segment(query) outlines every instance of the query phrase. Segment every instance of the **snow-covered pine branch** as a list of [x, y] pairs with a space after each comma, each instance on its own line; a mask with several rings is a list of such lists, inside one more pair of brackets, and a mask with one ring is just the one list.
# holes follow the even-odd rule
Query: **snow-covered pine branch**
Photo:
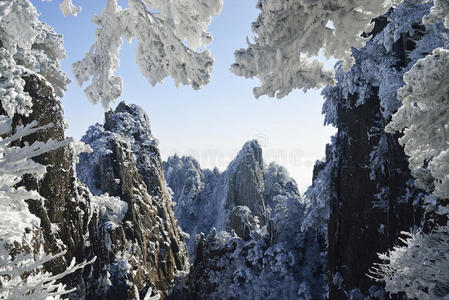
[[24, 252], [12, 256], [9, 250], [24, 246], [28, 248], [33, 247], [33, 237], [40, 225], [40, 219], [30, 212], [26, 201], [31, 199], [45, 201], [36, 191], [29, 191], [22, 187], [16, 187], [24, 174], [30, 174], [37, 178], [42, 178], [46, 170], [45, 166], [38, 164], [31, 159], [42, 154], [66, 145], [71, 142], [71, 138], [60, 141], [35, 142], [31, 145], [25, 143], [24, 147], [11, 146], [12, 143], [38, 131], [50, 128], [52, 124], [39, 127], [35, 121], [23, 127], [18, 127], [15, 133], [11, 134], [11, 118], [7, 116], [0, 116], [0, 135], [9, 137], [0, 138], [0, 299], [22, 299], [26, 297], [38, 300], [59, 299], [73, 290], [66, 290], [65, 286], [57, 281], [91, 263], [96, 259], [76, 265], [74, 259], [66, 270], [58, 274], [52, 274], [41, 270], [44, 264], [65, 254], [65, 251], [55, 255], [46, 255], [41, 248], [37, 254]]
[[432, 24], [439, 23], [444, 21], [444, 26], [449, 29], [449, 2], [446, 0], [433, 0], [434, 4], [432, 8], [431, 9], [429, 14], [423, 18], [423, 23], [426, 24]]
[[385, 288], [388, 292], [393, 293], [405, 292], [408, 298], [428, 300], [435, 299], [446, 299], [449, 295], [449, 253], [448, 249], [449, 241], [449, 228], [447, 225], [441, 227], [429, 234], [424, 234], [420, 232], [412, 234], [404, 232], [402, 233], [408, 238], [400, 240], [406, 245], [394, 247], [390, 253], [378, 255], [385, 263], [376, 265], [371, 271], [372, 278], [385, 282]]
[[[280, 98], [284, 97], [294, 89], [301, 89], [305, 91], [311, 88], [320, 88], [334, 83], [334, 72], [325, 68], [322, 62], [311, 58], [322, 54], [327, 58], [343, 59], [343, 70], [347, 72], [354, 62], [351, 49], [363, 47], [368, 39], [362, 36], [362, 32], [370, 32], [373, 27], [372, 19], [382, 15], [391, 8], [403, 2], [418, 3], [429, 2], [429, 0], [419, 0], [345, 1], [341, 0], [321, 1], [291, 0], [287, 1], [277, 0], [259, 0], [257, 6], [260, 11], [258, 18], [252, 25], [252, 29], [255, 35], [254, 42], [248, 41], [248, 48], [237, 50], [235, 54], [235, 62], [230, 69], [237, 75], [249, 78], [256, 77], [260, 80], [262, 85], [253, 89], [256, 97], [264, 95]], [[435, 0], [430, 12], [423, 20], [424, 24], [438, 23], [444, 20], [446, 26], [449, 27], [449, 5], [447, 0]]]
[[177, 84], [191, 85], [194, 89], [198, 89], [209, 82], [214, 60], [209, 50], [196, 50], [200, 47], [205, 47], [211, 42], [212, 38], [206, 31], [212, 17], [220, 12], [222, 5], [222, 0], [129, 0], [127, 9], [123, 9], [117, 4], [117, 0], [109, 0], [101, 16], [94, 16], [93, 21], [98, 27], [96, 31], [96, 41], [84, 58], [73, 64], [73, 71], [76, 81], [80, 86], [91, 79], [90, 83], [85, 90], [88, 99], [93, 103], [101, 102], [105, 109], [109, 109], [109, 103], [120, 97], [122, 90], [122, 81], [120, 77], [114, 76], [115, 71], [119, 64], [119, 55], [123, 35], [129, 42], [135, 37], [138, 42], [136, 53], [136, 61], [142, 73], [153, 86], [167, 77], [172, 77]]
[[355, 61], [351, 55], [351, 47], [360, 48], [364, 46], [367, 39], [362, 37], [362, 32], [370, 32], [374, 25], [372, 19], [384, 13], [392, 7], [394, 1], [390, 0], [374, 1], [369, 0], [357, 1], [350, 1], [334, 0], [330, 1], [280, 0], [259, 0], [257, 6], [261, 12], [257, 19], [252, 25], [252, 29], [255, 34], [254, 43], [248, 42], [248, 48], [239, 50], [235, 52], [236, 61], [231, 68], [234, 73], [247, 78], [257, 77], [263, 85], [253, 90], [256, 97], [263, 95], [282, 98], [296, 88], [306, 90], [312, 88], [319, 88], [334, 83], [334, 75], [333, 71], [325, 69], [323, 64], [316, 59], [311, 61], [311, 57], [322, 54], [328, 58], [344, 59], [344, 69], [348, 70]]
[[65, 50], [62, 45], [62, 36], [55, 33], [51, 27], [39, 21], [36, 9], [28, 0], [0, 1], [0, 91], [1, 105], [10, 117], [17, 113], [27, 116], [31, 111], [31, 97], [24, 90], [25, 81], [23, 77], [31, 73], [35, 73], [45, 78], [47, 83], [52, 86], [54, 93], [58, 96], [62, 97], [70, 81], [67, 76], [60, 68], [60, 61], [65, 58]]
[[81, 7], [73, 5], [72, 0], [63, 0], [60, 4], [59, 6], [64, 16], [74, 15], [74, 16], [78, 15], [81, 11]]
[[449, 71], [449, 49], [436, 48], [432, 54], [418, 61], [404, 76], [405, 86], [399, 90], [398, 97], [402, 104], [397, 113], [393, 115], [392, 121], [385, 129], [390, 132], [403, 131], [404, 135], [398, 140], [404, 145], [405, 153], [410, 157], [409, 166], [417, 180], [417, 185], [441, 199], [449, 199], [449, 79], [447, 75]]
[[64, 255], [65, 251], [55, 255], [48, 255], [41, 253], [35, 255], [31, 254], [22, 253], [13, 258], [10, 255], [7, 250], [7, 246], [4, 241], [0, 241], [0, 299], [17, 300], [29, 299], [38, 300], [54, 300], [63, 299], [61, 296], [67, 295], [75, 290], [68, 290], [65, 285], [57, 282], [62, 278], [77, 271], [94, 262], [95, 258], [90, 261], [86, 261], [80, 264], [76, 265], [74, 259], [64, 272], [55, 275], [41, 270], [43, 265]]

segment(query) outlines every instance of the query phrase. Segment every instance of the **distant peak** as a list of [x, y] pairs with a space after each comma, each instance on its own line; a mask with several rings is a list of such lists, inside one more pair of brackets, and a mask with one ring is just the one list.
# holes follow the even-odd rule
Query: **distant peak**
[[263, 166], [263, 162], [262, 149], [258, 141], [256, 140], [253, 140], [246, 142], [243, 146], [236, 159], [230, 164], [236, 163], [240, 164], [241, 163], [252, 162], [256, 162], [261, 166]]
[[249, 151], [262, 151], [262, 149], [258, 141], [256, 140], [251, 140], [249, 141], [248, 141], [243, 145], [242, 150]]

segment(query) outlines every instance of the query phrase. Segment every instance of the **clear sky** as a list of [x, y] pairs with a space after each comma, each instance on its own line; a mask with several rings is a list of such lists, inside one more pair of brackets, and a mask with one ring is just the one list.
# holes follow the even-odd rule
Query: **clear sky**
[[[262, 97], [256, 100], [252, 93], [252, 89], [259, 84], [258, 80], [250, 80], [235, 76], [228, 69], [234, 61], [234, 50], [245, 47], [247, 37], [252, 37], [251, 24], [258, 14], [255, 0], [224, 0], [223, 12], [212, 20], [209, 30], [215, 38], [209, 48], [215, 57], [215, 64], [210, 84], [197, 91], [188, 86], [176, 88], [172, 80], [168, 79], [162, 84], [152, 87], [141, 74], [134, 60], [134, 46], [124, 42], [121, 53], [121, 61], [117, 74], [123, 78], [123, 93], [120, 101], [141, 105], [149, 115], [153, 134], [159, 141], [160, 148], [163, 159], [175, 153], [182, 155], [192, 155], [200, 161], [202, 167], [225, 169], [227, 165], [235, 156], [246, 140], [258, 139], [263, 148], [265, 162], [276, 161], [287, 168], [303, 192], [310, 185], [314, 161], [324, 157], [325, 144], [330, 141], [330, 137], [336, 130], [331, 127], [324, 127], [321, 109], [323, 101], [319, 90], [311, 90], [306, 93], [297, 90], [281, 100]], [[92, 15], [100, 13], [107, 0], [74, 0], [74, 5], [82, 5], [83, 11], [76, 17], [64, 17], [58, 7], [60, 0], [45, 3], [41, 0], [31, 0], [41, 14], [41, 20], [53, 26], [57, 32], [64, 35], [67, 58], [63, 63], [63, 68], [72, 79], [71, 64], [84, 56], [94, 41], [95, 25], [90, 22]], [[89, 103], [81, 88], [72, 82], [62, 101], [69, 126], [67, 134], [80, 139], [89, 126], [104, 119], [104, 111], [100, 105], [94, 106]], [[126, 7], [126, 1], [121, 0], [120, 4]]]

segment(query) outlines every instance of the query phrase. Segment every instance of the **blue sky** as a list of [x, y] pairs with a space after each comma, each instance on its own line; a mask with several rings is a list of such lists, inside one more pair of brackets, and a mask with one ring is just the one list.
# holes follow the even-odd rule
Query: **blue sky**
[[[276, 161], [285, 166], [296, 180], [302, 192], [310, 184], [314, 161], [324, 157], [325, 144], [329, 142], [335, 130], [330, 127], [324, 127], [321, 109], [323, 101], [319, 90], [311, 90], [306, 93], [297, 90], [281, 100], [262, 97], [256, 100], [252, 93], [252, 89], [259, 84], [258, 80], [250, 80], [235, 76], [228, 70], [234, 59], [234, 50], [245, 47], [247, 37], [252, 37], [251, 22], [257, 17], [256, 0], [224, 0], [223, 12], [212, 20], [209, 30], [215, 38], [209, 48], [215, 57], [215, 64], [210, 84], [197, 91], [188, 86], [176, 88], [171, 78], [153, 88], [141, 74], [134, 60], [134, 46], [124, 42], [121, 52], [120, 66], [116, 73], [123, 78], [123, 94], [119, 101], [141, 105], [149, 115], [153, 134], [159, 140], [161, 153], [164, 158], [175, 153], [192, 155], [198, 159], [203, 167], [224, 169], [242, 146], [244, 142], [253, 139], [258, 139], [263, 146], [265, 162]], [[53, 26], [57, 32], [64, 35], [67, 58], [63, 63], [63, 68], [72, 79], [71, 64], [83, 57], [93, 43], [95, 27], [90, 21], [92, 16], [101, 12], [107, 0], [73, 0], [74, 4], [82, 6], [83, 10], [77, 17], [64, 17], [58, 7], [60, 1], [46, 2], [39, 0], [31, 0], [41, 15], [40, 19]], [[62, 101], [69, 126], [67, 134], [77, 138], [81, 137], [89, 126], [104, 119], [104, 111], [100, 105], [94, 106], [89, 103], [81, 88], [72, 82]], [[126, 7], [126, 1], [121, 0], [120, 4]]]

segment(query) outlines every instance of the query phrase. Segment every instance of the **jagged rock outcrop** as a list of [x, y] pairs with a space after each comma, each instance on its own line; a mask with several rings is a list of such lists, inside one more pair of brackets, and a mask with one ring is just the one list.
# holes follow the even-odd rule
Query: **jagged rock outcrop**
[[[262, 155], [262, 150], [257, 141], [250, 141], [245, 144], [235, 159], [231, 162], [226, 171], [227, 192], [224, 209], [232, 209], [236, 206], [245, 206], [249, 208], [253, 215], [257, 216], [263, 225], [265, 221], [264, 184], [264, 165]], [[231, 221], [227, 228], [228, 229], [232, 229], [234, 227]]]
[[163, 163], [164, 170], [167, 183], [173, 192], [173, 201], [177, 203], [174, 209], [176, 217], [179, 221], [181, 228], [192, 236], [188, 242], [190, 254], [193, 254], [193, 237], [202, 232], [208, 233], [213, 226], [219, 231], [223, 230], [228, 231], [234, 230], [241, 234], [241, 224], [236, 224], [237, 218], [232, 216], [233, 209], [237, 206], [246, 206], [261, 225], [265, 225], [264, 182], [264, 167], [261, 148], [257, 141], [250, 141], [245, 144], [236, 158], [232, 161], [224, 172], [220, 173], [218, 169], [210, 170], [202, 170], [199, 164], [194, 158], [173, 156]]
[[356, 63], [349, 72], [345, 73], [337, 65], [337, 86], [327, 88], [322, 92], [326, 99], [323, 109], [327, 122], [337, 127], [338, 131], [326, 151], [326, 160], [317, 164], [314, 173], [314, 184], [306, 193], [306, 199], [313, 204], [309, 206], [310, 220], [319, 223], [318, 218], [324, 218], [327, 223], [323, 231], [327, 231], [328, 250], [327, 259], [327, 271], [330, 299], [364, 299], [369, 296], [375, 299], [385, 299], [390, 297], [382, 290], [382, 284], [367, 276], [374, 263], [379, 262], [378, 253], [386, 252], [397, 243], [401, 231], [408, 231], [421, 224], [423, 212], [422, 205], [423, 193], [415, 188], [413, 179], [409, 171], [407, 158], [398, 141], [399, 136], [386, 133], [384, 129], [390, 120], [392, 114], [400, 105], [396, 95], [397, 89], [403, 85], [402, 76], [416, 60], [424, 55], [440, 42], [437, 37], [444, 29], [440, 26], [425, 28], [420, 24], [422, 17], [429, 9], [429, 5], [407, 2], [401, 6], [374, 20], [375, 26], [372, 33], [366, 36], [373, 37], [363, 49], [353, 51]]
[[[121, 102], [114, 111], [105, 112], [105, 125], [96, 124], [90, 127], [82, 141], [91, 146], [94, 152], [81, 154], [77, 168], [79, 178], [90, 188], [94, 195], [100, 195], [106, 193], [110, 196], [119, 198], [127, 207], [119, 223], [111, 226], [110, 222], [104, 223], [101, 232], [107, 254], [104, 266], [108, 273], [108, 287], [106, 297], [120, 299], [135, 298], [136, 290], [142, 295], [149, 288], [164, 292], [173, 280], [177, 272], [189, 270], [188, 256], [182, 233], [178, 226], [173, 214], [171, 198], [167, 190], [162, 169], [159, 151], [150, 130], [148, 118], [141, 108]], [[114, 211], [114, 206], [105, 208]]]
[[[99, 212], [91, 206], [92, 196], [88, 189], [77, 180], [75, 170], [76, 151], [71, 144], [33, 158], [37, 162], [48, 167], [44, 177], [39, 180], [31, 176], [24, 176], [19, 185], [31, 190], [35, 190], [46, 199], [42, 202], [35, 200], [28, 200], [29, 210], [41, 219], [41, 234], [37, 238], [34, 247], [38, 248], [42, 246], [45, 252], [55, 254], [63, 251], [67, 252], [65, 256], [46, 265], [47, 270], [54, 273], [59, 273], [66, 269], [73, 258], [78, 262], [90, 260], [101, 252], [92, 241], [97, 240], [97, 228], [99, 220]], [[32, 123], [35, 119], [39, 127], [52, 123], [53, 127], [39, 131], [22, 139], [21, 144], [27, 143], [31, 144], [37, 141], [47, 141], [51, 139], [61, 141], [65, 139], [64, 128], [65, 130], [63, 111], [60, 101], [55, 97], [52, 87], [40, 76], [32, 74], [23, 77], [26, 83], [24, 89], [32, 97], [33, 111], [28, 117], [16, 114], [13, 119], [12, 129]], [[82, 299], [98, 288], [90, 280], [94, 281], [99, 275], [101, 269], [98, 261], [84, 270], [65, 277], [62, 281], [70, 288], [77, 288], [77, 292], [71, 295], [73, 299]], [[1, 114], [5, 113], [2, 108]]]
[[[193, 157], [170, 157], [163, 165], [168, 184], [173, 192], [175, 205], [175, 214], [179, 218], [181, 227], [191, 235], [190, 244], [191, 257], [194, 261], [190, 273], [179, 281], [170, 295], [169, 299], [294, 299], [320, 299], [325, 293], [324, 263], [325, 259], [322, 238], [314, 229], [302, 233], [301, 228], [305, 207], [302, 201], [295, 182], [289, 175], [286, 169], [274, 163], [264, 167], [261, 147], [255, 140], [246, 143], [238, 155], [224, 172], [203, 170]], [[263, 211], [264, 219], [260, 218]]]

